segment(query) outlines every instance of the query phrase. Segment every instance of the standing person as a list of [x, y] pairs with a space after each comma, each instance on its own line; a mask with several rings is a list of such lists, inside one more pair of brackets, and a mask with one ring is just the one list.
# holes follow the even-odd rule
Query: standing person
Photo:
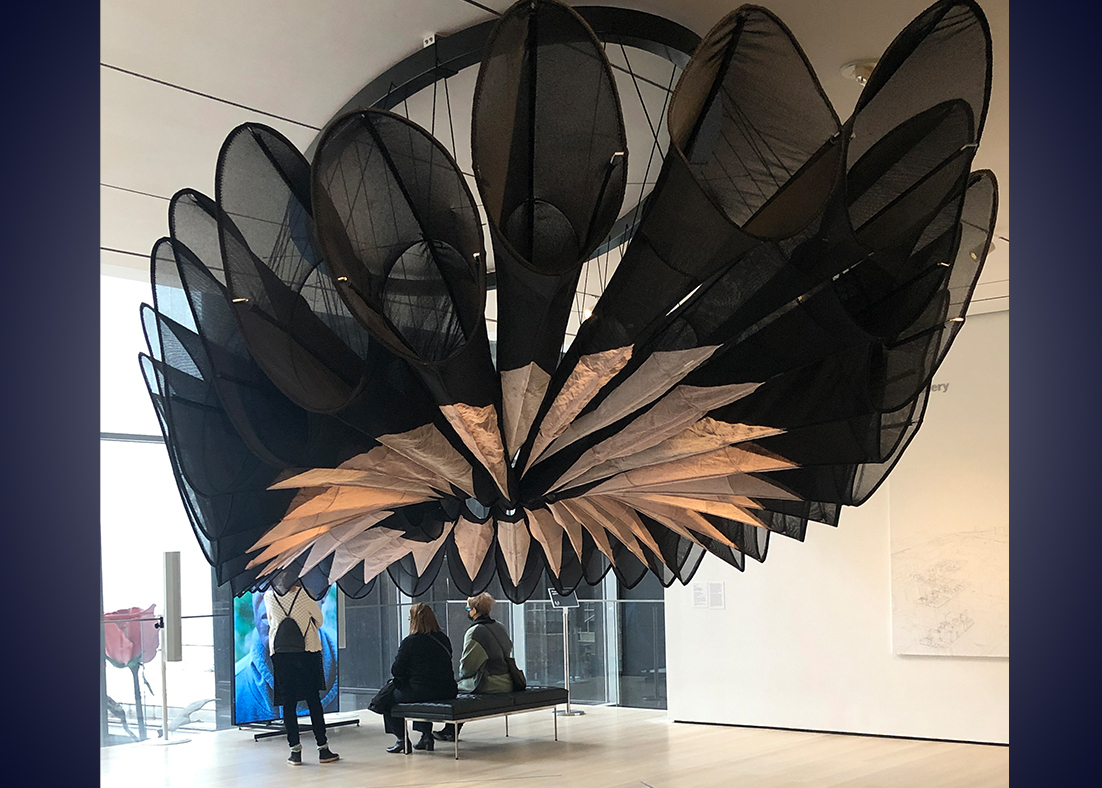
[[[254, 593], [250, 595], [255, 633], [250, 650], [235, 663], [234, 694], [235, 724], [265, 722], [276, 719], [278, 706], [274, 698], [274, 677], [270, 646], [270, 633], [264, 593]], [[337, 682], [337, 645], [331, 633], [324, 626], [317, 630], [321, 641], [326, 690], [322, 694], [321, 702], [323, 710], [336, 700], [339, 690]]]
[[264, 596], [268, 622], [269, 650], [272, 660], [275, 702], [281, 706], [288, 740], [291, 750], [288, 763], [295, 766], [302, 765], [301, 747], [297, 711], [298, 700], [306, 700], [321, 763], [332, 763], [340, 758], [328, 748], [320, 693], [326, 688], [319, 629], [322, 623], [322, 613], [318, 604], [305, 593], [300, 583], [296, 582], [283, 595], [270, 588]]
[[[452, 670], [452, 650], [450, 641], [441, 628], [433, 611], [427, 604], [415, 603], [410, 608], [410, 633], [401, 643], [391, 669], [395, 684], [391, 702], [381, 709], [385, 730], [396, 736], [396, 742], [386, 750], [392, 753], [410, 752], [411, 747], [405, 736], [405, 719], [391, 715], [389, 707], [396, 703], [455, 699], [458, 689]], [[433, 751], [432, 722], [414, 722], [413, 727], [421, 733], [420, 739], [411, 749]]]
[[[463, 649], [460, 661], [458, 687], [461, 691], [471, 693], [502, 693], [514, 691], [513, 683], [505, 658], [512, 656], [513, 644], [504, 626], [490, 617], [495, 601], [490, 594], [484, 592], [467, 599], [466, 612], [472, 624], [465, 633]], [[435, 738], [445, 741], [454, 741], [458, 731], [449, 722], [442, 730], [434, 733]]]

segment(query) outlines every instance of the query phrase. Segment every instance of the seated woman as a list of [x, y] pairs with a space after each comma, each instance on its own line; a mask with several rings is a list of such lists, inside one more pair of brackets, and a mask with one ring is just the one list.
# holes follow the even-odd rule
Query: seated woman
[[[390, 671], [396, 680], [392, 703], [414, 702], [453, 699], [457, 694], [457, 686], [452, 669], [452, 651], [449, 639], [443, 632], [432, 609], [425, 604], [415, 603], [410, 608], [410, 633], [401, 643]], [[385, 730], [396, 736], [396, 742], [386, 750], [392, 753], [410, 752], [411, 747], [405, 736], [404, 719], [391, 714], [389, 708], [382, 712]], [[411, 748], [433, 750], [432, 724], [428, 722], [413, 722], [413, 728], [421, 732], [421, 739]]]
[[[503, 693], [513, 691], [514, 687], [505, 658], [512, 655], [513, 645], [504, 626], [489, 616], [496, 600], [489, 594], [484, 592], [467, 599], [467, 614], [472, 624], [466, 632], [459, 668], [458, 689], [468, 693]], [[453, 741], [457, 732], [449, 722], [441, 731], [434, 732], [435, 737], [444, 741]]]

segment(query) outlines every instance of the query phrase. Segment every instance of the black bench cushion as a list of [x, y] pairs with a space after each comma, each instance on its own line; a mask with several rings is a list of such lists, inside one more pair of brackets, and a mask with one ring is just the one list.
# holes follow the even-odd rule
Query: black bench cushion
[[529, 708], [534, 708], [567, 702], [568, 694], [565, 689], [553, 687], [530, 687], [524, 691], [505, 693], [460, 694], [455, 699], [447, 700], [396, 704], [391, 711], [396, 717], [412, 717], [421, 716], [442, 719], [455, 719], [467, 716], [476, 716], [498, 712], [507, 713], [512, 709], [519, 711]]
[[553, 704], [563, 704], [567, 702], [569, 693], [566, 689], [557, 687], [530, 687], [523, 691], [514, 693], [514, 704], [519, 707], [552, 705]]

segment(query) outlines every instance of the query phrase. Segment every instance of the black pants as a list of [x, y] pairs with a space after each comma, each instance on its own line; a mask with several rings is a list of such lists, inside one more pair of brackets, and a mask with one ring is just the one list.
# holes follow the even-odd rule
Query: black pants
[[[382, 713], [385, 731], [393, 735], [400, 740], [404, 739], [404, 718], [395, 716], [389, 710]], [[451, 699], [441, 697], [435, 694], [431, 697], [425, 697], [423, 693], [412, 692], [400, 689], [396, 689], [394, 693], [394, 703], [399, 703]], [[420, 732], [424, 735], [431, 735], [433, 724], [430, 722], [416, 721], [412, 723], [413, 729]]]
[[[322, 706], [318, 693], [316, 692], [307, 695], [306, 701], [310, 714], [312, 728], [317, 745], [322, 748], [327, 742], [326, 731]], [[288, 703], [283, 705], [284, 721], [289, 744], [292, 748], [300, 743], [300, 735], [296, 704]]]

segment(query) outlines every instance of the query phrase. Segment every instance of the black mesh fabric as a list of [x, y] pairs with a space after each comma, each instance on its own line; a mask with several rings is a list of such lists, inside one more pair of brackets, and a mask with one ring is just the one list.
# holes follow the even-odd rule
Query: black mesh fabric
[[375, 587], [378, 577], [374, 577], [365, 582], [363, 578], [364, 574], [363, 570], [364, 565], [362, 561], [336, 581], [337, 585], [348, 598], [355, 599], [360, 599], [368, 596]]
[[[500, 17], [483, 54], [473, 104], [472, 162], [494, 252], [498, 313], [495, 363], [485, 322], [487, 256], [475, 198], [451, 154], [423, 128], [394, 113], [370, 108], [339, 117], [322, 134], [311, 162], [273, 128], [248, 123], [230, 132], [217, 159], [215, 200], [185, 188], [169, 202], [169, 234], [150, 255], [154, 306], [141, 309], [149, 352], [140, 361], [187, 516], [216, 577], [238, 593], [300, 582], [317, 599], [335, 582], [350, 596], [363, 597], [382, 576], [413, 597], [446, 576], [461, 595], [487, 590], [518, 603], [553, 587], [562, 594], [614, 574], [626, 589], [653, 573], [663, 586], [689, 581], [707, 553], [742, 571], [747, 559], [765, 561], [771, 533], [802, 541], [810, 522], [838, 526], [843, 506], [861, 505], [884, 482], [920, 428], [934, 375], [960, 330], [994, 233], [998, 189], [990, 171], [970, 171], [985, 121], [991, 83], [991, 33], [972, 0], [939, 0], [911, 23], [882, 55], [849, 120], [838, 119], [793, 35], [773, 13], [752, 5], [733, 10], [704, 37], [668, 102], [669, 146], [654, 188], [630, 221], [619, 220], [629, 156], [616, 84], [601, 42], [578, 14], [557, 0], [521, 0]], [[576, 339], [560, 358], [564, 329], [582, 267], [595, 253], [624, 242], [623, 258]]]
[[331, 126], [319, 143], [312, 167], [312, 182], [319, 239], [331, 270], [350, 309], [373, 334], [399, 355], [432, 364], [448, 360], [473, 337], [481, 321], [485, 297], [485, 262], [477, 209], [461, 172], [448, 152], [424, 130], [400, 116], [376, 109], [349, 114]]
[[554, 0], [521, 0], [503, 14], [485, 48], [473, 102], [472, 152], [475, 175], [490, 226], [498, 291], [498, 367], [502, 370], [520, 369], [533, 362], [548, 374], [555, 371], [581, 266], [612, 227], [624, 196], [627, 168], [626, 136], [613, 74], [600, 42], [577, 13]]
[[486, 590], [497, 574], [496, 541], [490, 545], [480, 566], [473, 578], [468, 573], [460, 556], [453, 534], [449, 536], [445, 544], [446, 556], [452, 582], [460, 594], [468, 597], [476, 595]]
[[461, 434], [452, 442], [485, 457], [487, 452], [500, 460], [494, 479], [502, 496], [508, 498], [512, 487], [505, 464], [499, 418], [478, 423], [483, 411], [499, 412], [501, 405], [485, 323], [486, 261], [479, 217], [473, 197], [457, 164], [444, 147], [423, 129], [398, 115], [376, 109], [348, 114], [332, 125], [320, 140], [312, 168], [312, 184], [319, 241], [341, 295], [361, 324], [390, 351], [411, 361], [440, 406], [462, 405], [464, 410], [450, 411], [449, 419]]
[[[252, 545], [283, 515], [293, 495], [293, 491], [268, 491], [267, 486], [278, 478], [278, 471], [258, 461], [241, 442], [209, 386], [200, 378], [143, 354], [139, 360], [169, 451], [170, 462], [187, 515], [207, 560], [215, 567], [219, 583], [232, 582], [236, 590], [246, 590], [257, 577], [248, 567]], [[148, 342], [153, 353], [163, 347], [168, 349], [163, 358], [185, 359], [184, 344], [201, 356], [201, 344], [196, 335], [160, 316], [145, 323], [157, 322], [157, 340]], [[224, 478], [211, 477], [221, 469], [225, 471]]]

